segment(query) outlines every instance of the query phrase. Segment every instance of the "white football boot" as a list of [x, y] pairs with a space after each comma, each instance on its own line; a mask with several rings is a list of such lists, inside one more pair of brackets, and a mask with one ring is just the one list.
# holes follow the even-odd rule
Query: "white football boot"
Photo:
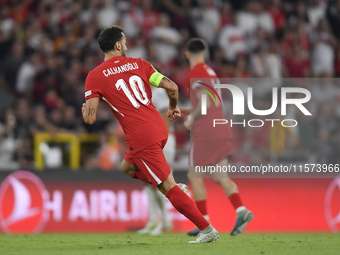
[[203, 230], [198, 233], [197, 238], [195, 241], [190, 241], [187, 243], [207, 243], [214, 242], [218, 240], [219, 240], [219, 234], [217, 230], [213, 227], [210, 225], [205, 229]]
[[155, 223], [154, 223], [151, 222], [147, 223], [145, 227], [137, 231], [137, 233], [141, 234], [145, 234], [149, 233], [154, 229], [157, 227], [157, 222]]

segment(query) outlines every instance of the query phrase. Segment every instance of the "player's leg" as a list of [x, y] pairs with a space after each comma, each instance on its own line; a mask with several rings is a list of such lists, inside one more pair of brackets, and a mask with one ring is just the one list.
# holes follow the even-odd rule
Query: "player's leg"
[[[206, 196], [207, 197], [206, 193], [206, 189], [204, 184], [204, 180], [203, 178], [198, 176], [199, 173], [195, 173], [193, 174], [194, 169], [195, 168], [190, 166], [189, 169], [188, 174], [188, 178], [191, 184], [191, 186], [196, 206], [201, 213], [208, 222], [209, 222], [209, 218], [207, 208]], [[194, 236], [198, 235], [199, 231], [199, 228], [195, 228], [186, 233], [190, 236]]]
[[138, 170], [138, 167], [135, 165], [131, 163], [130, 163], [125, 159], [124, 158], [121, 164], [121, 167], [123, 171], [124, 172], [130, 176], [133, 177], [131, 176], [135, 173], [134, 172]]
[[160, 235], [163, 231], [164, 230], [171, 230], [173, 226], [169, 213], [167, 206], [168, 200], [165, 196], [165, 195], [161, 193], [158, 189], [154, 189], [153, 192], [156, 199], [157, 204], [155, 208], [157, 212], [158, 208], [159, 208], [161, 212], [162, 219], [152, 231], [150, 231], [150, 234], [153, 235]]
[[168, 177], [160, 184], [158, 185], [158, 189], [164, 194], [165, 194], [176, 210], [185, 216], [190, 220], [201, 230], [200, 234], [196, 240], [189, 243], [196, 243], [213, 242], [219, 238], [219, 235], [215, 228], [212, 227], [209, 223], [202, 215], [195, 206], [195, 205], [188, 195], [182, 191], [176, 183], [171, 173], [170, 173]]
[[[188, 195], [182, 191], [176, 183], [174, 178], [170, 172], [168, 177], [157, 185], [157, 187], [170, 201], [175, 208], [181, 213], [189, 219], [201, 230], [206, 228], [210, 225], [195, 206], [195, 205]], [[156, 179], [161, 180], [160, 177]]]
[[144, 191], [146, 195], [148, 202], [149, 218], [148, 222], [145, 226], [145, 227], [137, 231], [137, 232], [141, 234], [152, 233], [153, 230], [157, 228], [160, 223], [158, 220], [158, 214], [157, 216], [158, 206], [158, 199], [156, 193], [156, 192], [160, 192], [152, 186], [150, 185], [144, 185]]
[[[221, 186], [224, 191], [227, 195], [237, 214], [237, 219], [234, 227], [230, 234], [234, 236], [242, 233], [246, 226], [254, 217], [253, 213], [246, 208], [243, 203], [240, 196], [237, 185], [229, 178], [227, 173], [214, 173], [214, 181]], [[223, 166], [227, 167], [229, 163], [228, 158], [225, 158], [217, 164], [223, 168]]]
[[[238, 189], [237, 185], [231, 180], [226, 172], [220, 172], [216, 173], [212, 173], [214, 182], [221, 186], [224, 191], [230, 199], [231, 199], [233, 194], [238, 194]], [[231, 200], [231, 203], [232, 203], [236, 210], [240, 205], [243, 206], [242, 202], [239, 196], [239, 194], [238, 196], [235, 200]], [[225, 166], [227, 167], [229, 165], [229, 161], [228, 158], [225, 158], [219, 162], [218, 165], [222, 167]]]
[[[163, 229], [170, 230], [172, 227], [172, 222], [167, 208], [168, 202], [167, 198], [156, 188], [146, 185], [144, 189], [145, 189], [148, 198], [149, 204], [148, 202], [149, 212], [150, 216], [149, 219], [157, 219], [157, 223], [155, 226], [154, 221], [149, 221], [146, 227], [139, 231], [144, 233], [147, 232], [153, 235], [158, 235], [162, 233]], [[163, 151], [166, 160], [170, 166], [173, 164], [175, 156], [175, 147], [176, 143], [175, 136], [171, 134], [169, 134], [166, 145], [164, 146]], [[158, 223], [158, 216], [157, 218], [158, 208], [161, 211], [162, 221]], [[151, 229], [147, 227], [153, 227]]]
[[[161, 210], [162, 220], [162, 224], [161, 224], [150, 233], [156, 235], [161, 233], [163, 228], [167, 230], [169, 230], [173, 227], [172, 221], [170, 217], [167, 205], [168, 205], [168, 199], [158, 190], [156, 191], [155, 192], [156, 196], [158, 199], [159, 206]], [[170, 132], [168, 137], [167, 142], [163, 149], [163, 152], [164, 156], [170, 167], [173, 165], [175, 157], [176, 151], [176, 140], [175, 135]]]
[[[192, 141], [189, 152], [189, 165], [188, 178], [191, 184], [195, 202], [198, 209], [208, 222], [209, 218], [207, 210], [206, 193], [203, 176], [204, 176], [204, 173], [195, 171], [195, 167], [196, 165], [200, 166], [204, 166], [206, 162], [204, 161], [206, 153], [205, 149], [207, 145], [201, 141]], [[196, 236], [199, 232], [199, 228], [194, 228], [187, 233], [191, 236]]]
[[130, 161], [127, 156], [128, 155], [126, 152], [126, 154], [123, 161], [122, 162], [121, 167], [123, 171], [124, 172], [130, 176], [135, 179], [138, 179], [148, 184], [151, 184], [148, 178], [140, 171], [136, 165], [132, 163], [134, 161]]
[[197, 238], [196, 243], [211, 242], [219, 238], [218, 233], [205, 219], [198, 210], [189, 196], [185, 193], [182, 190], [176, 183], [171, 173], [170, 167], [166, 161], [162, 150], [163, 146], [160, 144], [155, 144], [155, 145], [135, 154], [133, 159], [139, 169], [150, 181], [152, 185], [156, 187], [167, 197], [174, 207], [176, 209], [190, 220], [200, 229], [202, 234]]
[[148, 184], [151, 184], [149, 180], [138, 168], [134, 163], [133, 158], [134, 157], [128, 153], [130, 152], [127, 152], [121, 165], [123, 171], [127, 174], [133, 178], [138, 179], [146, 183], [148, 183], [144, 186], [144, 190], [146, 194], [148, 201], [149, 216], [149, 220], [145, 227], [139, 230], [138, 229], [138, 233], [145, 234], [145, 233], [149, 233], [152, 231], [159, 225], [157, 213], [158, 209], [158, 198], [156, 192], [160, 193], [159, 192], [159, 191], [150, 185]]

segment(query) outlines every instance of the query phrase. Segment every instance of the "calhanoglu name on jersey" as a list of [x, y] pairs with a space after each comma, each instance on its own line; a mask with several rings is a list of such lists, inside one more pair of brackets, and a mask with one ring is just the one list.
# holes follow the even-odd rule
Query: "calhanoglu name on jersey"
[[104, 70], [103, 69], [103, 74], [107, 77], [111, 75], [117, 74], [128, 71], [137, 69], [139, 68], [137, 63], [135, 62], [133, 63], [127, 63], [127, 64], [116, 67], [108, 68]]

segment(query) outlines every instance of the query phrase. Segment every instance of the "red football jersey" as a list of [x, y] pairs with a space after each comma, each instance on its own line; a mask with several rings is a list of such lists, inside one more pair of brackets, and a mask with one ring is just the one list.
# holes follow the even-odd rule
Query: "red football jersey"
[[[225, 119], [222, 107], [219, 102], [217, 107], [209, 95], [207, 98], [210, 102], [210, 106], [207, 110], [207, 114], [199, 116], [195, 121], [192, 127], [192, 131], [191, 140], [217, 140], [228, 139], [232, 138], [231, 131], [229, 124], [217, 125], [213, 128], [213, 123], [214, 119]], [[195, 66], [187, 75], [187, 83], [189, 90], [190, 100], [192, 105], [192, 109], [196, 108], [198, 101], [196, 97], [197, 93], [203, 91], [197, 87], [207, 88], [199, 85], [196, 81], [200, 81], [205, 83], [209, 86], [213, 87], [212, 80], [214, 80], [216, 84], [218, 79], [214, 70], [204, 63], [200, 63]]]
[[138, 59], [119, 56], [107, 60], [88, 73], [85, 85], [85, 99], [97, 97], [109, 107], [123, 128], [130, 153], [133, 154], [141, 150], [166, 139], [168, 135], [167, 127], [161, 115], [156, 109], [151, 101], [152, 95], [151, 89], [149, 83], [150, 76], [156, 71], [151, 64], [139, 58]]

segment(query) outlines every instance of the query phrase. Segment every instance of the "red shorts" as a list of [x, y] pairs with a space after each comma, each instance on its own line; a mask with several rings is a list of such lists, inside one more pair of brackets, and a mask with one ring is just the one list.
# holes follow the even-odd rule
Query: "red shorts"
[[129, 163], [137, 166], [140, 171], [144, 174], [155, 187], [162, 183], [169, 175], [171, 173], [171, 169], [167, 162], [163, 153], [163, 149], [168, 139], [166, 139], [160, 142], [138, 152], [133, 155], [130, 154], [128, 149], [125, 155], [124, 159]]
[[199, 141], [195, 140], [191, 141], [189, 153], [189, 166], [210, 166], [218, 164], [222, 160], [232, 155], [232, 149], [233, 151], [232, 142], [230, 138], [225, 140], [203, 141]]

